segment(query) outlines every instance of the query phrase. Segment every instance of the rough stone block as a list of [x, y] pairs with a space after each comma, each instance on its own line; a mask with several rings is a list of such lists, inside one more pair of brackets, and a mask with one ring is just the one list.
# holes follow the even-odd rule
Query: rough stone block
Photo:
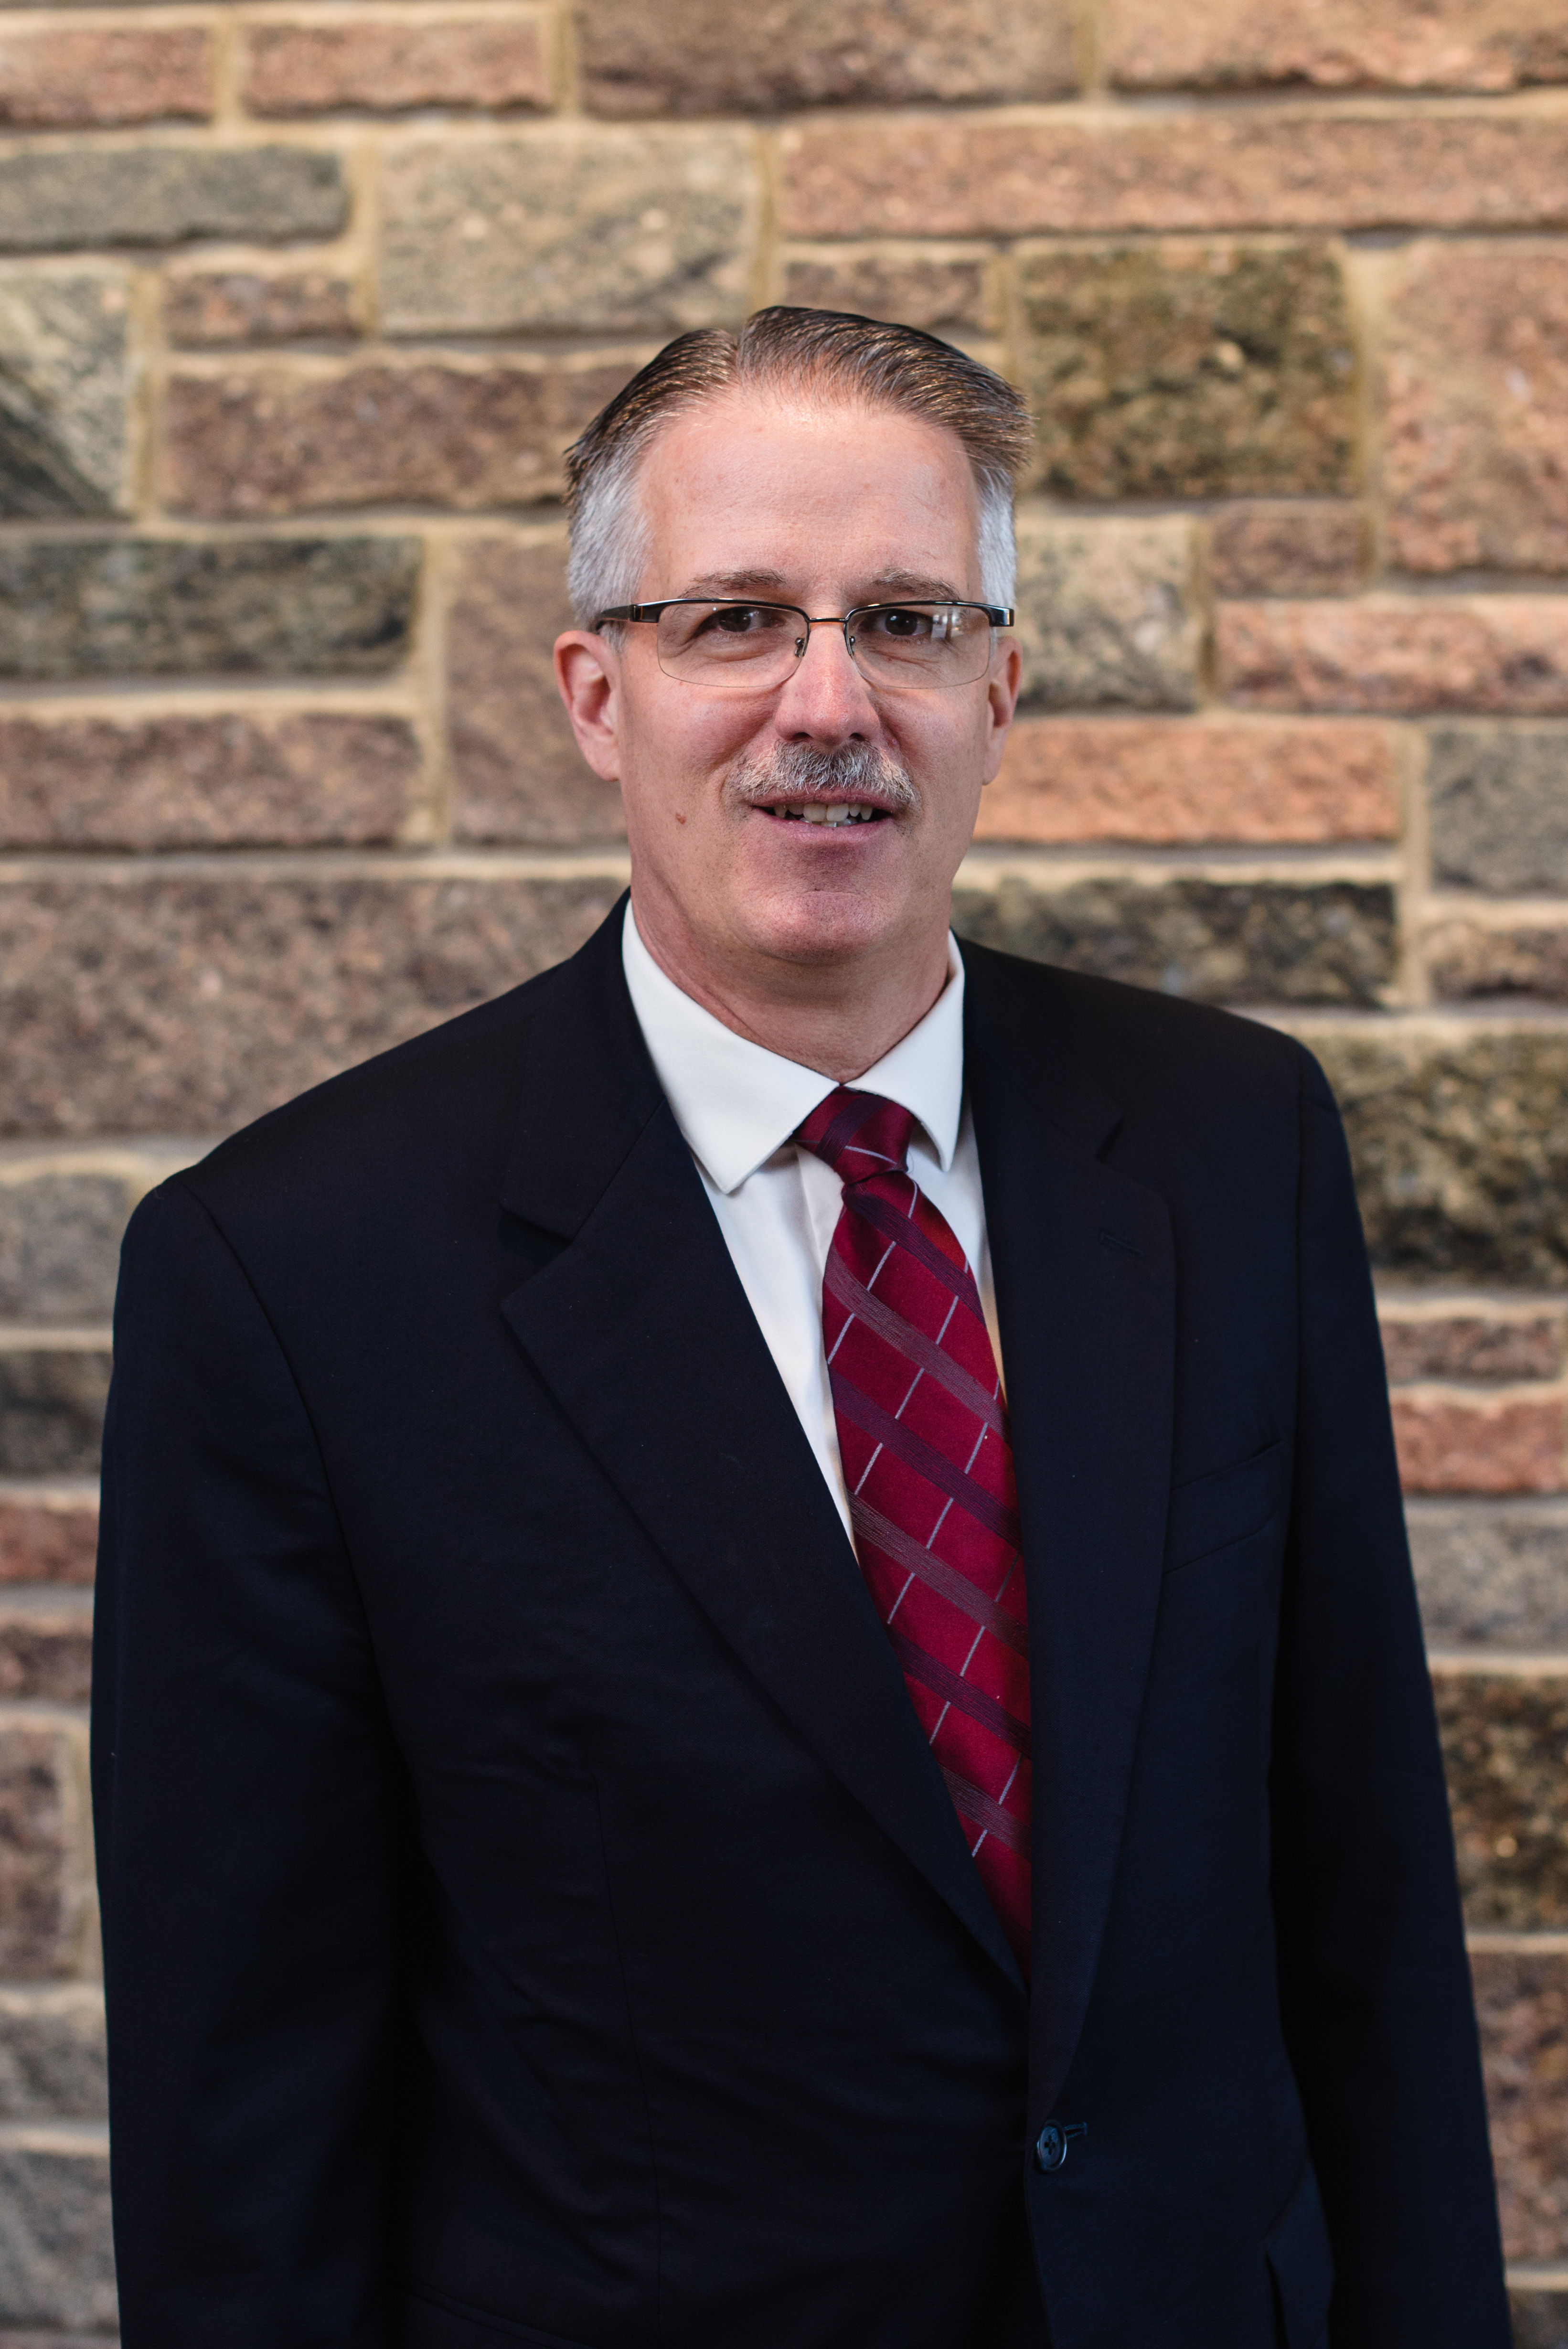
[[0, 1584], [56, 1582], [89, 1585], [95, 1578], [98, 1514], [98, 1494], [95, 1486], [0, 1485]]
[[797, 238], [922, 234], [948, 237], [1228, 230], [1260, 228], [1354, 232], [1401, 226], [1523, 228], [1568, 222], [1568, 120], [1474, 110], [1361, 116], [1274, 108], [1081, 119], [1061, 113], [1024, 120], [984, 115], [857, 121], [852, 138], [830, 120], [792, 126], [783, 133], [782, 230]]
[[1477, 1951], [1471, 1959], [1506, 2257], [1520, 2261], [1549, 2261], [1568, 2257], [1568, 2178], [1563, 2171], [1563, 2147], [1568, 2140], [1568, 1956], [1559, 1951]]
[[986, 331], [994, 323], [988, 294], [988, 256], [983, 252], [952, 251], [921, 245], [885, 244], [841, 248], [797, 249], [785, 257], [782, 299], [788, 304], [844, 311], [933, 331], [948, 327]]
[[1214, 882], [1181, 877], [1153, 886], [1109, 876], [1046, 885], [1024, 874], [1002, 872], [989, 887], [961, 877], [953, 902], [957, 934], [1012, 953], [1182, 996], [1225, 1003], [1376, 1002], [1394, 973], [1393, 894], [1384, 885], [1344, 883]]
[[477, 107], [490, 110], [545, 108], [552, 102], [550, 63], [543, 17], [532, 8], [464, 16], [458, 13], [429, 21], [392, 11], [381, 16], [360, 8], [347, 24], [259, 22], [246, 28], [242, 81], [244, 102], [255, 115], [285, 117], [350, 109], [386, 112], [418, 107]]
[[0, 517], [107, 513], [125, 510], [129, 499], [129, 405], [131, 388], [128, 347], [129, 274], [118, 267], [87, 264], [49, 271], [3, 264], [0, 281]]
[[1568, 2349], [1568, 2292], [1514, 2288], [1510, 2292], [1513, 2349]]
[[36, 1325], [107, 1322], [112, 1311], [120, 1240], [131, 1204], [126, 1179], [115, 1174], [46, 1168], [0, 1183], [0, 1319]]
[[15, 2124], [0, 2136], [0, 2319], [16, 2323], [63, 2325], [101, 2333], [114, 2324], [117, 2308], [110, 2218], [107, 2132], [77, 2124]]
[[1568, 597], [1501, 595], [1222, 604], [1216, 616], [1215, 642], [1220, 690], [1239, 706], [1272, 709], [1556, 714], [1568, 710]]
[[360, 332], [357, 287], [326, 268], [263, 274], [255, 271], [196, 271], [170, 275], [165, 282], [164, 316], [167, 336], [177, 347], [200, 347], [351, 338]]
[[1366, 526], [1362, 510], [1354, 504], [1287, 500], [1241, 501], [1216, 512], [1211, 527], [1210, 566], [1214, 593], [1222, 596], [1308, 596], [1353, 594], [1360, 585], [1367, 565]]
[[165, 118], [204, 118], [212, 106], [213, 60], [211, 34], [194, 26], [84, 28], [67, 26], [36, 29], [16, 24], [15, 16], [0, 32], [0, 123], [28, 129], [137, 123]]
[[360, 365], [325, 375], [294, 363], [222, 376], [175, 374], [167, 389], [167, 494], [172, 508], [207, 517], [244, 518], [376, 504], [426, 504], [465, 511], [530, 504], [559, 496], [563, 484], [561, 453], [634, 370], [627, 364], [574, 368], [514, 363]]
[[565, 589], [562, 549], [557, 544], [523, 545], [500, 538], [476, 543], [465, 556], [449, 623], [450, 743], [454, 828], [459, 839], [562, 845], [619, 839], [624, 831], [619, 789], [595, 776], [579, 753], [554, 681], [552, 653], [555, 635], [574, 625]]
[[767, 5], [738, 11], [726, 0], [676, 0], [650, 8], [644, 0], [580, 0], [577, 10], [586, 103], [598, 113], [626, 117], [781, 111], [830, 105], [1011, 102], [1072, 95], [1078, 88], [1072, 10], [1062, 0], [907, 0], [892, 8], [844, 9], [833, 0], [770, 0]]
[[262, 710], [158, 718], [0, 717], [0, 846], [170, 848], [222, 845], [384, 844], [397, 840], [422, 789], [422, 755], [413, 726], [402, 717], [317, 710], [276, 713]]
[[35, 1700], [70, 1705], [86, 1705], [91, 1690], [92, 1600], [88, 1591], [62, 1588], [0, 1595], [0, 1701]]
[[1260, 10], [1248, 0], [1208, 0], [1177, 12], [1154, 0], [1109, 0], [1101, 33], [1105, 73], [1113, 86], [1129, 88], [1230, 88], [1303, 85], [1326, 89], [1363, 88], [1492, 91], [1568, 78], [1568, 31], [1555, 0], [1429, 0], [1418, 10], [1398, 0], [1335, 0], [1298, 12]]
[[1057, 495], [1098, 500], [1343, 492], [1350, 486], [1354, 428], [1354, 350], [1340, 267], [1323, 247], [1181, 244], [1109, 250], [1057, 249], [1026, 254], [1019, 263], [1029, 392], [1037, 416], [1038, 480]]
[[1408, 1506], [1407, 1519], [1427, 1639], [1435, 1650], [1488, 1646], [1506, 1650], [1568, 1650], [1568, 1503], [1555, 1501], [1460, 1502], [1414, 1500]]
[[1397, 1390], [1390, 1398], [1403, 1485], [1410, 1493], [1492, 1495], [1559, 1493], [1568, 1485], [1568, 1401], [1560, 1393], [1491, 1396], [1439, 1388], [1415, 1387]]
[[758, 198], [753, 144], [746, 135], [722, 129], [639, 133], [572, 127], [510, 137], [396, 144], [387, 150], [381, 290], [384, 325], [392, 334], [624, 331], [660, 333], [736, 323], [744, 316]]
[[0, 676], [50, 679], [108, 675], [232, 673], [319, 675], [378, 673], [397, 667], [407, 651], [421, 560], [421, 544], [413, 537], [377, 536], [204, 541], [119, 539], [17, 543], [0, 547]]
[[96, 1983], [0, 1989], [0, 2118], [6, 2122], [57, 2118], [102, 2118], [107, 2113], [107, 2075], [103, 1996]]
[[1547, 1001], [1568, 1002], [1568, 926], [1514, 925], [1501, 927], [1450, 921], [1435, 926], [1427, 935], [1428, 967], [1434, 994], [1440, 1001], [1525, 995]]
[[347, 194], [337, 156], [295, 144], [249, 148], [90, 148], [20, 150], [0, 158], [0, 249], [16, 251], [87, 247], [173, 244], [201, 237], [261, 241], [335, 236], [346, 222]]
[[1568, 1090], [1568, 1034], [1548, 1029], [1514, 1030], [1414, 1029], [1377, 1035], [1365, 1030], [1315, 1032], [1307, 1040], [1325, 1067], [1344, 1111], [1373, 1260], [1387, 1271], [1568, 1288], [1568, 1125], [1562, 1110]]
[[[0, 1728], [0, 1967], [12, 1982], [34, 1981], [76, 1971], [87, 1912], [82, 1862], [88, 1854], [85, 1727], [62, 1722], [12, 1714]], [[5, 2292], [4, 2252], [0, 2251], [0, 2312], [8, 2317], [14, 2311]], [[0, 2209], [5, 2207], [4, 2163], [0, 2161]]]
[[332, 1073], [508, 988], [570, 954], [610, 911], [623, 885], [619, 875], [538, 880], [434, 870], [226, 872], [220, 866], [204, 871], [26, 878], [0, 891], [0, 1115], [12, 1133], [224, 1133]]
[[1396, 568], [1429, 574], [1477, 568], [1532, 573], [1568, 571], [1568, 245], [1470, 243], [1449, 240], [1419, 243], [1404, 255], [1386, 314], [1384, 469], [1388, 502], [1387, 557]]
[[26, 1478], [88, 1477], [98, 1475], [104, 1413], [111, 1366], [108, 1350], [64, 1343], [57, 1346], [0, 1346], [0, 1475]]
[[1568, 1678], [1553, 1674], [1487, 1671], [1479, 1662], [1475, 1669], [1438, 1671], [1434, 1684], [1467, 1920], [1471, 1926], [1536, 1930], [1568, 1926], [1568, 1816], [1561, 1800], [1563, 1754], [1568, 1743]]
[[1307, 843], [1392, 838], [1398, 828], [1395, 748], [1389, 729], [1352, 721], [1209, 723], [1200, 720], [1024, 719], [1012, 730], [1001, 773], [983, 796], [976, 839], [1047, 843], [1117, 842], [1171, 844], [1204, 843]]
[[1427, 777], [1434, 877], [1439, 883], [1500, 892], [1568, 891], [1568, 730], [1518, 730], [1482, 726], [1439, 729], [1429, 736]]
[[1511, 1316], [1483, 1307], [1473, 1309], [1416, 1309], [1385, 1302], [1380, 1309], [1380, 1328], [1388, 1379], [1392, 1385], [1430, 1379], [1499, 1380], [1555, 1379], [1563, 1372], [1568, 1326], [1562, 1310]]
[[1026, 708], [1116, 706], [1188, 709], [1197, 703], [1202, 630], [1194, 576], [1194, 527], [1187, 518], [1064, 520], [1026, 510], [1019, 515], [1016, 635], [1023, 658], [1023, 700]]

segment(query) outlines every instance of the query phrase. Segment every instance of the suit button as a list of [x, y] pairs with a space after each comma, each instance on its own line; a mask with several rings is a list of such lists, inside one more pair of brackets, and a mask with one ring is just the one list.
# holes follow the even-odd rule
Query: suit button
[[1060, 2124], [1052, 2122], [1046, 2125], [1040, 2132], [1035, 2145], [1035, 2163], [1039, 2171], [1050, 2173], [1059, 2170], [1066, 2162], [1069, 2145], [1074, 2140], [1088, 2136], [1087, 2125], [1075, 2123]]

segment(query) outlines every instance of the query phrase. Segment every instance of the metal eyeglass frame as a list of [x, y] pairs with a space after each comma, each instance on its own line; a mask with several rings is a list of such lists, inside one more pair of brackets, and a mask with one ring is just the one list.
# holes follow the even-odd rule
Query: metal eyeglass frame
[[[800, 607], [776, 603], [765, 597], [707, 597], [666, 598], [655, 603], [611, 607], [596, 616], [595, 630], [607, 621], [655, 624], [665, 610], [683, 606], [774, 610], [798, 616], [807, 633], [796, 654], [797, 666], [804, 657], [812, 627], [819, 625], [834, 625], [842, 628], [847, 654], [860, 675], [866, 675], [855, 659], [852, 624], [876, 613], [923, 609], [954, 608], [978, 610], [985, 615], [993, 629], [1012, 626], [1016, 615], [1014, 607], [995, 606], [963, 598], [913, 598], [853, 607], [843, 616], [810, 616]], [[960, 688], [911, 685], [883, 690], [934, 690]], [[676, 681], [696, 682], [676, 677]]]

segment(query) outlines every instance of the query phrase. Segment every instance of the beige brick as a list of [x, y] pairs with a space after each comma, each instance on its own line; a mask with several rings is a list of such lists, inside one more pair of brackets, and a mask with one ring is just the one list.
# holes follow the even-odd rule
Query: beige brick
[[327, 375], [302, 374], [278, 365], [222, 377], [175, 375], [167, 393], [167, 494], [175, 509], [211, 517], [244, 517], [385, 503], [437, 505], [461, 511], [524, 505], [559, 496], [563, 479], [560, 454], [633, 371], [625, 365], [574, 370], [510, 364], [468, 367], [435, 363], [396, 367], [357, 366]]
[[111, 2227], [107, 2130], [91, 2123], [37, 2123], [11, 2126], [0, 2137], [0, 2318], [42, 2327], [52, 2349], [69, 2349], [70, 2340], [117, 2349], [104, 2335], [115, 2323], [117, 2307]]
[[624, 833], [619, 789], [594, 775], [579, 753], [553, 678], [552, 648], [555, 636], [574, 624], [565, 591], [563, 551], [559, 544], [525, 546], [499, 538], [478, 543], [465, 556], [449, 622], [452, 790], [456, 835], [467, 841], [566, 844], [619, 839]]
[[1026, 707], [1191, 709], [1199, 699], [1202, 620], [1197, 599], [1195, 527], [1187, 516], [1076, 518], [1028, 505], [1020, 510], [1017, 523], [1016, 636], [1023, 660], [1022, 695]]
[[1474, 1951], [1471, 1960], [1505, 2251], [1511, 2260], [1550, 2261], [1568, 2257], [1568, 2185], [1562, 2151], [1568, 2139], [1568, 1955], [1562, 1951]]
[[1477, 1494], [1554, 1493], [1568, 1489], [1568, 1402], [1561, 1393], [1491, 1395], [1433, 1388], [1401, 1388], [1392, 1395], [1395, 1433], [1404, 1488], [1412, 1493]]
[[783, 135], [782, 228], [793, 237], [943, 235], [950, 237], [1262, 228], [1354, 231], [1395, 226], [1541, 226], [1568, 222], [1568, 120], [1460, 112], [1346, 116], [1272, 109], [1219, 113], [1074, 119], [1058, 113], [1031, 120], [970, 117], [857, 121], [852, 138], [829, 121], [793, 127]]
[[193, 272], [169, 276], [165, 285], [164, 312], [166, 331], [171, 344], [187, 347], [349, 338], [359, 333], [356, 285], [325, 268], [270, 274], [233, 270]]
[[1429, 737], [1426, 783], [1429, 812], [1433, 874], [1436, 883], [1505, 894], [1568, 894], [1568, 794], [1563, 786], [1568, 771], [1568, 729], [1470, 724], [1435, 728]]
[[1210, 547], [1211, 575], [1215, 594], [1226, 597], [1336, 595], [1355, 593], [1367, 568], [1366, 526], [1362, 510], [1355, 504], [1302, 500], [1243, 501], [1218, 510], [1212, 520]]
[[145, 718], [0, 716], [0, 846], [165, 848], [225, 845], [366, 844], [396, 841], [421, 790], [422, 759], [413, 727], [401, 717], [324, 712], [260, 712]]
[[624, 117], [775, 111], [817, 106], [1028, 100], [1069, 95], [1077, 90], [1073, 12], [1068, 0], [900, 0], [900, 5], [844, 8], [838, 0], [757, 0], [748, 8], [727, 0], [580, 0], [577, 10], [586, 104], [595, 112]]
[[491, 110], [545, 108], [552, 98], [546, 31], [540, 11], [531, 9], [466, 16], [456, 12], [430, 20], [395, 10], [383, 14], [357, 8], [347, 24], [257, 22], [245, 30], [242, 88], [244, 102], [256, 115], [284, 117], [346, 109], [388, 112], [418, 107], [475, 107]]
[[1037, 479], [1055, 494], [1099, 501], [1342, 491], [1349, 487], [1354, 426], [1354, 350], [1338, 263], [1321, 246], [1205, 244], [1184, 242], [1113, 249], [1056, 248], [1020, 256], [1018, 276], [1025, 327], [1026, 384], [1038, 420]]
[[1474, 1310], [1412, 1311], [1388, 1303], [1379, 1309], [1382, 1340], [1389, 1381], [1397, 1383], [1426, 1379], [1554, 1379], [1563, 1371], [1568, 1323], [1562, 1310], [1517, 1318]]
[[1397, 567], [1429, 574], [1476, 568], [1525, 572], [1568, 572], [1568, 244], [1451, 241], [1418, 243], [1402, 260], [1387, 312], [1384, 423], [1388, 560]]
[[124, 1166], [24, 1160], [5, 1167], [0, 1184], [0, 1319], [32, 1327], [84, 1328], [108, 1323], [112, 1314], [121, 1238], [134, 1196]]
[[1274, 709], [1555, 713], [1568, 710], [1568, 597], [1493, 596], [1227, 604], [1216, 615], [1216, 664], [1222, 693], [1239, 706]]
[[608, 912], [623, 886], [617, 876], [528, 879], [496, 871], [375, 864], [346, 870], [323, 864], [312, 870], [207, 867], [26, 877], [0, 888], [0, 1116], [11, 1133], [222, 1133], [337, 1071], [503, 991], [572, 952]]
[[86, 27], [70, 26], [35, 28], [18, 21], [14, 10], [9, 24], [0, 25], [0, 124], [26, 129], [140, 123], [164, 118], [202, 118], [211, 113], [213, 98], [213, 56], [211, 34], [196, 26]]
[[1106, 78], [1119, 87], [1225, 88], [1303, 84], [1321, 88], [1381, 88], [1492, 91], [1568, 78], [1568, 27], [1556, 0], [1427, 0], [1418, 8], [1402, 0], [1317, 0], [1303, 10], [1262, 10], [1250, 0], [1203, 0], [1176, 11], [1158, 0], [1108, 0], [1100, 36]]
[[1023, 719], [1014, 726], [1001, 773], [983, 797], [976, 839], [1060, 843], [1102, 842], [1161, 844], [1234, 842], [1246, 844], [1307, 843], [1392, 837], [1397, 828], [1395, 746], [1388, 729], [1359, 724], [1211, 723], [1199, 720]]
[[1434, 1681], [1461, 1882], [1469, 1921], [1473, 1927], [1535, 1930], [1568, 1927], [1568, 1816], [1562, 1801], [1563, 1754], [1568, 1744], [1568, 1677], [1489, 1672], [1482, 1667], [1473, 1671], [1439, 1672]]
[[89, 1487], [0, 1486], [0, 1584], [58, 1582], [67, 1584], [91, 1584], [95, 1576], [98, 1516], [98, 1493]]
[[85, 1911], [81, 1866], [87, 1853], [84, 1795], [85, 1736], [71, 1725], [11, 1715], [0, 1727], [0, 1972], [13, 1980], [39, 1980], [76, 1970]]
[[1568, 1002], [1568, 926], [1522, 922], [1501, 927], [1450, 920], [1434, 925], [1427, 935], [1427, 955], [1433, 992], [1441, 1001], [1526, 996], [1547, 1001]]
[[983, 331], [994, 325], [987, 295], [987, 262], [984, 253], [956, 253], [889, 244], [794, 251], [786, 255], [781, 298], [788, 304], [844, 311], [928, 330], [957, 327]]
[[665, 333], [738, 322], [745, 316], [760, 198], [756, 145], [748, 134], [718, 126], [637, 132], [591, 125], [549, 126], [531, 132], [458, 140], [424, 138], [389, 144], [385, 163], [381, 293], [385, 326], [395, 335], [605, 331]]

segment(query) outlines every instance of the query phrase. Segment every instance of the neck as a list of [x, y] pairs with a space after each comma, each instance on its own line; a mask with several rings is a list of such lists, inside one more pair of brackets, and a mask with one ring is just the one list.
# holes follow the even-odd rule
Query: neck
[[650, 905], [633, 883], [633, 910], [642, 941], [668, 978], [728, 1029], [770, 1051], [844, 1084], [852, 1083], [896, 1045], [932, 1009], [949, 979], [946, 921], [911, 949], [841, 963], [794, 962], [780, 957], [717, 957], [704, 951], [683, 924], [660, 922], [656, 904]]

